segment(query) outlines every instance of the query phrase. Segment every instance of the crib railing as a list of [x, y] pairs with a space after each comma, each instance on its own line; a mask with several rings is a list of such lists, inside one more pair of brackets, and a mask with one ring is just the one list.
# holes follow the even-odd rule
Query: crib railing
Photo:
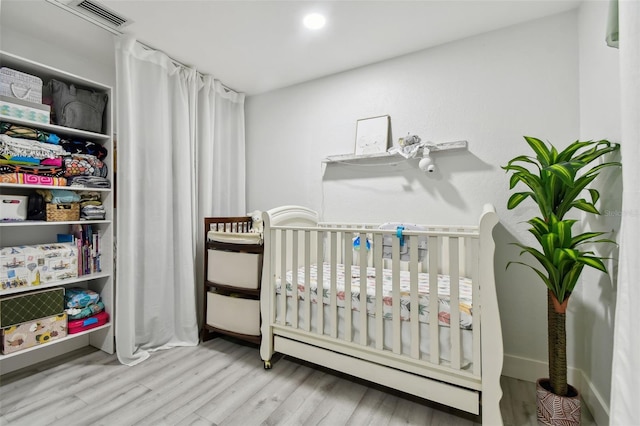
[[[481, 373], [480, 328], [481, 306], [479, 302], [478, 257], [478, 227], [429, 227], [422, 231], [414, 230], [404, 231], [376, 229], [372, 226], [333, 225], [324, 223], [313, 227], [271, 226], [269, 239], [271, 252], [269, 269], [272, 277], [272, 296], [276, 296], [275, 283], [281, 280], [281, 290], [277, 298], [279, 316], [271, 319], [279, 327], [313, 333], [341, 344], [373, 349], [447, 370], [461, 371], [474, 377], [479, 377]], [[473, 280], [471, 368], [464, 363], [460, 321], [460, 276]], [[450, 275], [450, 324], [449, 337], [445, 343], [451, 359], [444, 363], [441, 356], [441, 327], [439, 319], [438, 274]], [[430, 285], [428, 326], [429, 334], [429, 357], [421, 351], [420, 315], [418, 283], [418, 273], [428, 273]], [[400, 270], [409, 271], [409, 313], [410, 338], [408, 342], [402, 342], [401, 294]], [[344, 264], [344, 332], [340, 337], [338, 329], [338, 264]], [[311, 267], [317, 264], [318, 306], [315, 310], [317, 329], [311, 329], [312, 304], [310, 291]], [[367, 308], [367, 267], [375, 269], [375, 300], [374, 315], [369, 315]], [[321, 264], [329, 264], [329, 299], [327, 312], [322, 308], [324, 273]], [[383, 297], [383, 268], [390, 269], [392, 286], [391, 301]], [[292, 300], [302, 300], [288, 307], [284, 279], [286, 271], [295, 271], [291, 275]], [[384, 321], [391, 321], [391, 347], [384, 347], [385, 331]], [[351, 313], [355, 307], [360, 329], [358, 341], [354, 341], [353, 320]], [[352, 306], [352, 284], [360, 290], [359, 306]], [[304, 290], [299, 293], [297, 272], [301, 267], [304, 278]], [[420, 259], [419, 242], [427, 240], [426, 258]], [[352, 278], [350, 271], [353, 265], [359, 269], [359, 280]], [[391, 315], [384, 316], [384, 304], [391, 302], [392, 307]], [[391, 244], [390, 250], [383, 250], [385, 237]], [[402, 352], [403, 343], [411, 348], [408, 354]], [[372, 338], [366, 333], [371, 324], [374, 330]], [[358, 250], [354, 248], [354, 239], [359, 239]], [[299, 320], [301, 308], [303, 320]]]

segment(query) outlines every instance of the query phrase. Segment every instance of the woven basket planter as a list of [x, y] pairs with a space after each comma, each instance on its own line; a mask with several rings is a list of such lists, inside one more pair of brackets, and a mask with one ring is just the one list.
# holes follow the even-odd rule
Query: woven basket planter
[[537, 415], [538, 425], [553, 426], [579, 426], [581, 423], [581, 400], [578, 391], [574, 387], [569, 385], [569, 396], [560, 396], [555, 394], [550, 391], [549, 379], [543, 378], [536, 381], [537, 407]]

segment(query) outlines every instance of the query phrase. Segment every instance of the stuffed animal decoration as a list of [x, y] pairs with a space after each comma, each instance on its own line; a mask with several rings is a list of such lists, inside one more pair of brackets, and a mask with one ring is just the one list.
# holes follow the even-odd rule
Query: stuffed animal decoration
[[256, 233], [260, 233], [260, 235], [263, 231], [263, 227], [262, 212], [258, 210], [256, 210], [250, 213], [247, 213], [248, 216], [251, 216], [252, 220], [252, 227], [251, 232]]

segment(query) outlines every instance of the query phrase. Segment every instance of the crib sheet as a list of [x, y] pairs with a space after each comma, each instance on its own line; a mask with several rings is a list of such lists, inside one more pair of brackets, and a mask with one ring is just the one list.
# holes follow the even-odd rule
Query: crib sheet
[[[459, 295], [460, 329], [472, 329], [472, 281], [468, 278], [462, 276], [459, 280]], [[448, 327], [450, 323], [450, 276], [438, 274], [438, 315], [439, 325]], [[419, 308], [419, 323], [429, 323], [429, 290], [430, 286], [428, 273], [418, 273]], [[403, 321], [410, 321], [410, 271], [400, 271], [400, 291], [401, 297], [400, 316]], [[388, 319], [392, 319], [392, 270], [383, 268], [383, 316]], [[375, 296], [376, 283], [375, 268], [367, 267], [367, 311], [369, 316], [374, 316], [376, 303]], [[351, 275], [352, 309], [358, 312], [360, 304], [360, 288], [359, 284], [360, 266], [351, 266]], [[345, 304], [345, 269], [343, 264], [337, 264], [336, 269], [337, 306], [344, 308]], [[325, 305], [330, 304], [330, 288], [331, 266], [327, 263], [323, 263], [323, 273], [322, 298]], [[310, 297], [312, 303], [318, 303], [318, 274], [317, 265], [310, 265]], [[297, 272], [298, 296], [300, 300], [304, 300], [305, 280], [305, 267], [300, 267]], [[292, 297], [292, 272], [288, 271], [286, 275], [286, 286], [287, 296]], [[281, 280], [276, 281], [276, 293], [281, 294]]]

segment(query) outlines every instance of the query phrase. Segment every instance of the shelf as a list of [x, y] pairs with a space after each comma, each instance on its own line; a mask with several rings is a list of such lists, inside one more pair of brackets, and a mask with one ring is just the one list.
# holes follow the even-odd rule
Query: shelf
[[79, 224], [83, 225], [104, 224], [109, 224], [113, 221], [109, 220], [89, 220], [67, 221], [32, 221], [26, 220], [24, 221], [8, 221], [0, 222], [0, 227], [9, 227], [32, 226], [47, 226], [68, 225]]
[[8, 122], [22, 126], [38, 128], [38, 129], [61, 136], [72, 136], [93, 141], [106, 141], [110, 139], [110, 135], [101, 134], [52, 124], [48, 124], [19, 119], [0, 115], [0, 121]]
[[0, 222], [0, 227], [8, 227], [31, 226], [47, 226], [68, 225], [79, 224], [83, 225], [100, 224], [109, 224], [113, 221], [109, 220], [89, 220], [67, 221], [32, 221], [26, 220], [24, 221], [10, 221]]
[[345, 154], [329, 156], [321, 161], [324, 163], [331, 163], [363, 160], [388, 158], [393, 159], [395, 158], [399, 159], [404, 158], [400, 154], [393, 152], [383, 152], [385, 153], [367, 154], [360, 155], [352, 154]]
[[[334, 163], [358, 161], [374, 159], [388, 159], [401, 160], [406, 159], [393, 148], [389, 151], [381, 153], [359, 155], [351, 154], [345, 154], [329, 156], [322, 160], [323, 163]], [[469, 143], [465, 140], [461, 140], [459, 141], [447, 142], [435, 144], [427, 144], [423, 148], [419, 148], [421, 152], [425, 148], [429, 149], [429, 153], [431, 153], [454, 150], [460, 150], [467, 149]]]
[[112, 188], [98, 188], [71, 186], [64, 186], [42, 185], [19, 184], [11, 183], [0, 183], [0, 188], [5, 188], [28, 189], [65, 189], [75, 191], [89, 191], [104, 192], [108, 192], [112, 191]]
[[99, 326], [92, 329], [68, 335], [66, 337], [54, 340], [47, 343], [43, 345], [38, 345], [8, 354], [4, 355], [0, 354], [0, 360], [4, 360], [15, 356], [19, 356], [32, 351], [46, 348], [56, 344], [86, 335], [112, 326], [111, 322]]
[[44, 283], [34, 286], [27, 286], [8, 289], [4, 290], [0, 290], [0, 296], [3, 296], [31, 291], [55, 287], [65, 286], [76, 283], [99, 279], [100, 278], [106, 278], [111, 276], [111, 274], [106, 272], [99, 272], [101, 273], [88, 274], [60, 281], [55, 281]]

